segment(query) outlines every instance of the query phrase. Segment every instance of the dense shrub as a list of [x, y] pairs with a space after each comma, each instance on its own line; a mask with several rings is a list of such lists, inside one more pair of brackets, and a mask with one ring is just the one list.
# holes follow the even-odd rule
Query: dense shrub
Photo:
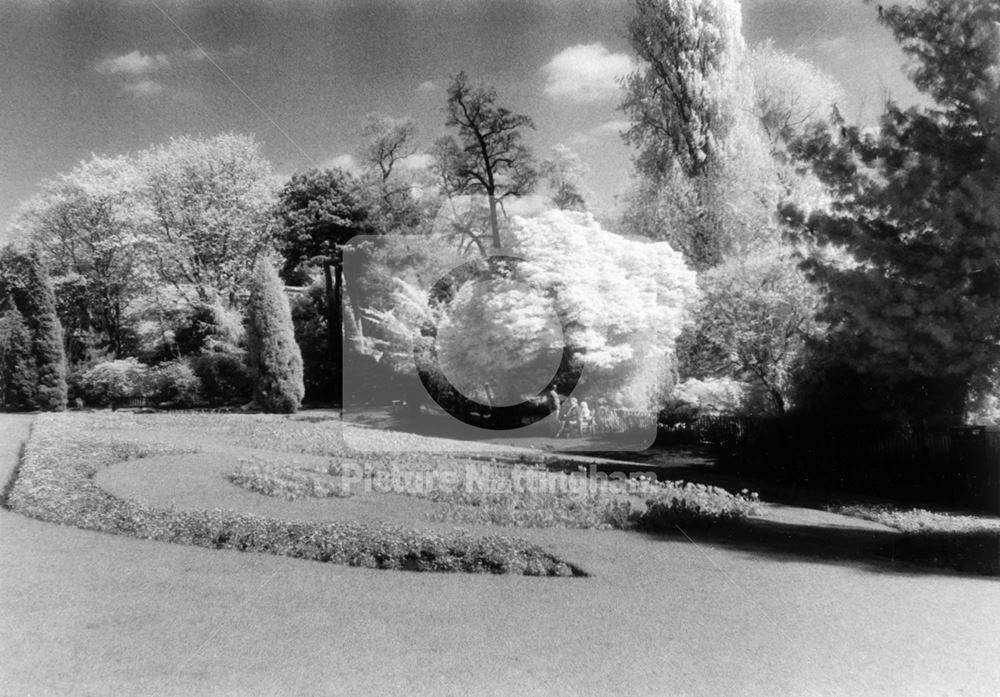
[[188, 407], [198, 403], [202, 400], [201, 389], [201, 382], [190, 365], [183, 361], [171, 361], [156, 366], [148, 371], [146, 383], [146, 395], [157, 404], [168, 403], [174, 406], [183, 407]]
[[656, 495], [648, 500], [646, 511], [636, 520], [640, 528], [657, 532], [674, 532], [678, 529], [693, 528], [736, 521], [760, 513], [758, 495], [744, 490], [736, 495], [720, 488], [701, 484], [678, 482], [666, 482]]
[[252, 398], [253, 380], [242, 353], [230, 352], [208, 352], [192, 357], [189, 362], [195, 374], [200, 380], [204, 399], [211, 404], [222, 405], [244, 404]]
[[148, 368], [134, 358], [129, 358], [102, 362], [87, 369], [79, 378], [80, 398], [87, 404], [93, 406], [111, 406], [126, 400], [143, 397], [148, 381]]
[[297, 411], [304, 396], [303, 373], [301, 353], [295, 339], [288, 299], [284, 293], [283, 286], [273, 265], [269, 260], [262, 258], [257, 264], [253, 277], [248, 306], [248, 321], [247, 338], [250, 366], [254, 381], [254, 401], [263, 411], [287, 413]]
[[207, 547], [262, 552], [312, 560], [375, 568], [426, 571], [452, 571], [561, 576], [586, 575], [581, 571], [523, 539], [494, 536], [476, 537], [462, 531], [439, 534], [383, 524], [335, 523], [298, 523], [229, 511], [180, 511], [155, 508], [136, 500], [118, 498], [99, 488], [92, 480], [98, 469], [120, 461], [179, 451], [169, 446], [118, 441], [98, 433], [87, 433], [85, 422], [52, 418], [38, 420], [26, 449], [21, 466], [6, 503], [11, 509], [42, 520], [134, 537]]

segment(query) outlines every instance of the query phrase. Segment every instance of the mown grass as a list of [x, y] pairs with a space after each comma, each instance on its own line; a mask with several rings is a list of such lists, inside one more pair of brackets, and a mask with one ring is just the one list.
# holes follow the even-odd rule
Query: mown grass
[[989, 575], [1000, 576], [1000, 519], [978, 516], [934, 512], [923, 509], [902, 509], [886, 505], [855, 505], [836, 507], [834, 512], [874, 521], [900, 530], [904, 535], [884, 552], [895, 558], [943, 568]]

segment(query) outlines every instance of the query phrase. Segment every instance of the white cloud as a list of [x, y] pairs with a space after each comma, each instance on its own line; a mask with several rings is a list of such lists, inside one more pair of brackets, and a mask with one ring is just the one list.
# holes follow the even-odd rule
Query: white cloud
[[343, 154], [327, 159], [320, 164], [320, 169], [340, 169], [354, 175], [358, 175], [362, 172], [362, 168], [351, 154]]
[[631, 122], [624, 120], [612, 120], [598, 125], [589, 130], [588, 134], [598, 137], [612, 135], [617, 136], [626, 131], [631, 127]]
[[114, 74], [139, 75], [153, 72], [169, 64], [169, 59], [163, 52], [151, 56], [136, 50], [126, 54], [105, 59], [97, 63], [93, 68], [98, 72], [104, 74]]
[[427, 153], [414, 153], [400, 160], [397, 164], [400, 169], [409, 171], [426, 169], [430, 167], [434, 160], [433, 156]]
[[[108, 57], [96, 63], [91, 67], [98, 73], [111, 76], [120, 82], [122, 92], [138, 97], [146, 97], [159, 94], [167, 90], [166, 84], [146, 76], [201, 63], [210, 58], [214, 61], [230, 58], [238, 58], [247, 54], [247, 49], [239, 44], [224, 51], [205, 51], [200, 48], [179, 49], [166, 53], [146, 54], [138, 50], [117, 56]], [[191, 93], [173, 91], [176, 96], [191, 96]]]
[[545, 93], [554, 98], [565, 98], [575, 102], [592, 102], [616, 98], [620, 93], [619, 79], [634, 70], [634, 63], [629, 55], [622, 53], [611, 53], [601, 43], [568, 47], [557, 54], [540, 70], [546, 77]]
[[122, 88], [124, 92], [131, 94], [134, 96], [141, 97], [155, 96], [163, 92], [166, 88], [161, 84], [153, 80], [146, 79], [133, 83], [128, 83]]
[[427, 80], [418, 85], [416, 89], [418, 92], [425, 93], [430, 93], [439, 91], [442, 88], [437, 83], [431, 80]]
[[578, 146], [585, 146], [594, 144], [596, 141], [605, 139], [611, 137], [618, 137], [631, 127], [631, 123], [625, 120], [610, 120], [593, 127], [585, 131], [579, 131], [570, 136], [569, 140], [571, 144]]

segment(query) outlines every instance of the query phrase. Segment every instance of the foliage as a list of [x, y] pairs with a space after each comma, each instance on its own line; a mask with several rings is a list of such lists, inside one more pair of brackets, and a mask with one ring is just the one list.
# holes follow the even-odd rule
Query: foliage
[[935, 104], [903, 110], [889, 102], [876, 133], [849, 124], [839, 116], [833, 133], [820, 129], [798, 144], [797, 153], [808, 160], [835, 198], [831, 210], [807, 214], [790, 206], [784, 211], [791, 226], [819, 244], [845, 251], [850, 258], [818, 255], [809, 260], [808, 271], [828, 296], [822, 317], [830, 323], [829, 353], [863, 374], [872, 375], [890, 385], [908, 403], [907, 414], [915, 430], [959, 419], [967, 395], [986, 381], [1000, 362], [1000, 241], [1000, 113], [1000, 72], [996, 69], [1000, 41], [1000, 1], [931, 0], [924, 6], [888, 7], [880, 16], [915, 63], [910, 78]]
[[189, 407], [199, 403], [202, 398], [201, 381], [193, 369], [187, 362], [178, 360], [159, 364], [149, 371], [146, 380], [146, 392], [148, 397], [158, 404], [167, 403], [179, 407]]
[[156, 342], [142, 357], [146, 362], [155, 363], [185, 357], [193, 357], [205, 352], [236, 352], [245, 340], [242, 315], [236, 309], [226, 307], [218, 302], [196, 303], [176, 305], [168, 312], [162, 305], [148, 308], [149, 315], [161, 315], [161, 322], [157, 324], [158, 334]]
[[586, 210], [587, 190], [583, 180], [588, 169], [577, 154], [565, 145], [557, 144], [550, 149], [549, 155], [540, 165], [539, 173], [545, 182], [551, 198], [559, 209], [568, 210]]
[[206, 352], [188, 359], [190, 366], [200, 383], [202, 396], [208, 403], [216, 405], [243, 405], [252, 399], [253, 379], [247, 366], [245, 352]]
[[937, 512], [917, 508], [906, 510], [887, 505], [852, 505], [835, 507], [834, 512], [880, 523], [897, 529], [905, 533], [936, 532], [964, 532], [968, 533], [980, 530], [1000, 531], [1000, 519], [986, 517]]
[[678, 482], [668, 482], [664, 488], [648, 501], [646, 511], [636, 520], [639, 528], [656, 532], [673, 532], [678, 529], [683, 533], [688, 529], [733, 522], [760, 513], [758, 495], [745, 489], [735, 495], [720, 488], [701, 484]]
[[903, 510], [884, 505], [853, 505], [833, 508], [834, 512], [877, 522], [900, 530], [904, 535], [892, 545], [892, 558], [917, 562], [940, 567], [995, 576], [1000, 576], [1000, 556], [996, 553], [1000, 545], [1000, 519], [985, 517], [932, 512], [922, 509]]
[[752, 48], [747, 57], [745, 70], [749, 72], [752, 83], [750, 98], [750, 109], [775, 151], [783, 151], [787, 145], [812, 130], [825, 127], [834, 109], [843, 99], [843, 91], [838, 83], [812, 63], [804, 59], [777, 49], [769, 40]]
[[351, 496], [351, 491], [340, 482], [315, 472], [306, 471], [292, 465], [253, 461], [252, 457], [249, 461], [241, 463], [228, 478], [232, 483], [245, 489], [268, 496], [280, 496], [290, 500], [307, 497], [318, 498]]
[[313, 284], [304, 293], [293, 297], [291, 301], [291, 311], [296, 341], [300, 348], [303, 362], [305, 397], [311, 400], [317, 400], [336, 393], [339, 388], [338, 380], [342, 366], [331, 363], [326, 317], [326, 296], [322, 285]]
[[372, 212], [374, 227], [382, 232], [395, 232], [416, 227], [420, 222], [423, 213], [412, 192], [415, 185], [414, 177], [404, 170], [405, 159], [417, 153], [416, 139], [417, 131], [415, 123], [410, 119], [395, 119], [383, 114], [374, 113], [367, 116], [363, 128], [364, 143], [360, 157], [367, 170], [361, 181], [365, 186], [361, 189], [372, 198], [368, 206]]
[[248, 306], [248, 322], [247, 337], [249, 361], [254, 381], [254, 401], [259, 408], [269, 412], [294, 412], [299, 409], [304, 393], [301, 351], [296, 343], [289, 304], [276, 270], [267, 258], [262, 258], [257, 263], [252, 281]]
[[663, 177], [677, 164], [685, 176], [698, 177], [708, 172], [718, 158], [732, 121], [733, 111], [729, 103], [744, 48], [741, 32], [741, 10], [737, 0], [632, 0], [633, 13], [627, 24], [628, 39], [641, 64], [625, 81], [626, 97], [621, 107], [633, 124], [625, 135], [626, 142], [640, 149], [637, 167], [654, 181]]
[[321, 267], [326, 295], [324, 300], [328, 354], [327, 364], [333, 369], [331, 392], [322, 396], [340, 400], [340, 372], [343, 359], [343, 330], [342, 301], [344, 294], [342, 249], [354, 236], [370, 232], [371, 215], [357, 181], [347, 173], [337, 170], [312, 170], [294, 176], [281, 190], [275, 212], [279, 222], [285, 262], [282, 272], [285, 278], [309, 265]]
[[180, 451], [169, 446], [117, 440], [107, 434], [84, 432], [80, 422], [41, 419], [36, 424], [7, 502], [11, 509], [37, 519], [133, 537], [213, 548], [269, 553], [303, 559], [383, 569], [564, 576], [585, 575], [582, 571], [522, 539], [493, 536], [478, 537], [459, 531], [439, 534], [384, 524], [332, 523], [298, 523], [228, 511], [182, 511], [155, 508], [136, 500], [118, 498], [100, 489], [92, 480], [99, 468], [125, 460]]
[[671, 400], [681, 408], [709, 414], [738, 414], [743, 412], [747, 399], [748, 385], [728, 377], [703, 379], [689, 378], [676, 385], [671, 395]]
[[24, 252], [7, 247], [0, 254], [0, 306], [14, 307], [19, 311], [27, 327], [31, 343], [31, 372], [37, 381], [31, 400], [32, 408], [44, 410], [61, 410], [66, 408], [67, 401], [66, 364], [62, 329], [57, 312], [55, 294], [43, 261], [35, 249]]
[[99, 363], [86, 370], [79, 379], [80, 398], [86, 403], [93, 406], [112, 406], [126, 400], [143, 396], [147, 385], [148, 369], [135, 358], [118, 359]]
[[[590, 214], [553, 210], [532, 219], [513, 218], [510, 234], [512, 255], [524, 259], [510, 280], [499, 279], [493, 284], [470, 284], [469, 296], [458, 296], [449, 302], [428, 302], [428, 291], [398, 278], [393, 308], [376, 315], [390, 339], [386, 349], [403, 365], [413, 365], [413, 352], [436, 350], [450, 378], [462, 384], [501, 387], [501, 381], [518, 367], [540, 359], [560, 337], [548, 318], [553, 311], [565, 330], [564, 342], [571, 347], [583, 373], [578, 390], [582, 396], [606, 397], [622, 406], [646, 408], [662, 399], [672, 386], [673, 345], [688, 317], [687, 312], [697, 292], [694, 275], [668, 244], [628, 240], [603, 230]], [[424, 326], [439, 327], [435, 346], [435, 337], [423, 333]]]
[[188, 300], [205, 302], [217, 298], [232, 306], [247, 287], [253, 263], [272, 245], [271, 214], [274, 200], [273, 173], [257, 142], [252, 137], [224, 134], [211, 138], [174, 138], [168, 144], [156, 146], [140, 154], [137, 159], [143, 182], [143, 199], [149, 210], [149, 221], [144, 230], [151, 247], [153, 265], [160, 280], [177, 288]]
[[143, 184], [134, 158], [94, 156], [67, 173], [41, 183], [42, 193], [23, 203], [14, 220], [13, 228], [36, 247], [53, 277], [58, 301], [60, 318], [66, 331], [67, 349], [72, 360], [79, 360], [87, 348], [107, 349], [120, 359], [132, 348], [132, 326], [135, 320], [130, 305], [147, 288], [151, 279], [142, 229], [148, 214], [137, 192]]
[[448, 90], [446, 126], [458, 128], [458, 142], [451, 136], [439, 140], [435, 146], [436, 166], [442, 178], [446, 195], [483, 194], [488, 198], [491, 245], [496, 248], [502, 247], [497, 212], [497, 205], [508, 197], [528, 194], [538, 178], [529, 149], [522, 142], [522, 129], [535, 127], [530, 118], [497, 105], [498, 96], [495, 88], [482, 84], [473, 86], [463, 71], [454, 76]]
[[359, 183], [349, 174], [340, 170], [311, 170], [295, 174], [280, 191], [275, 212], [280, 226], [285, 264], [283, 273], [288, 274], [301, 264], [321, 265], [325, 268], [339, 265], [340, 248], [356, 235], [367, 232], [368, 211], [363, 204], [359, 190]]
[[23, 317], [16, 307], [11, 307], [0, 315], [0, 405], [7, 409], [20, 410], [30, 410], [35, 408], [36, 394], [38, 380], [31, 349], [31, 336]]
[[[758, 514], [757, 495], [745, 492], [736, 497], [721, 489], [677, 482], [658, 482], [645, 476], [604, 478], [587, 476], [584, 464], [569, 472], [547, 470], [553, 464], [576, 465], [577, 461], [559, 463], [536, 457], [475, 459], [459, 456], [430, 455], [406, 458], [371, 455], [352, 458], [348, 467], [338, 457], [322, 470], [254, 457], [240, 463], [229, 479], [238, 485], [262, 494], [290, 499], [344, 497], [363, 491], [398, 494], [426, 498], [436, 505], [430, 517], [436, 521], [483, 525], [601, 529], [631, 529], [636, 523], [647, 528], [668, 514], [674, 521], [706, 525]], [[645, 509], [640, 503], [642, 496], [648, 498]]]
[[686, 353], [684, 364], [687, 370], [699, 375], [729, 376], [757, 384], [768, 393], [775, 414], [784, 413], [795, 370], [801, 366], [807, 341], [817, 336], [820, 329], [814, 318], [820, 304], [817, 291], [796, 267], [796, 260], [785, 257], [780, 249], [733, 259], [705, 273], [699, 278], [702, 296], [695, 312], [697, 322], [684, 342]]

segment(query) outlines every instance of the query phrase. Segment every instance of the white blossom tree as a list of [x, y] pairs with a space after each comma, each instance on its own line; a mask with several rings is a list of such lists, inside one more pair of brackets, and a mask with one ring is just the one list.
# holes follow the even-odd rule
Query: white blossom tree
[[[604, 230], [589, 213], [552, 210], [531, 218], [513, 217], [508, 235], [511, 244], [504, 254], [524, 260], [513, 265], [511, 277], [500, 276], [485, 283], [466, 283], [448, 302], [428, 303], [428, 291], [398, 280], [397, 306], [371, 315], [380, 322], [390, 340], [385, 349], [403, 359], [434, 347], [441, 367], [453, 383], [507, 402], [532, 396], [538, 375], [566, 345], [570, 347], [582, 372], [576, 393], [593, 400], [602, 396], [623, 407], [648, 408], [658, 405], [672, 387], [674, 376], [674, 344], [689, 318], [688, 311], [698, 292], [694, 273], [686, 266], [681, 256], [666, 243], [630, 240]], [[432, 337], [420, 330], [430, 323], [438, 329]]]

